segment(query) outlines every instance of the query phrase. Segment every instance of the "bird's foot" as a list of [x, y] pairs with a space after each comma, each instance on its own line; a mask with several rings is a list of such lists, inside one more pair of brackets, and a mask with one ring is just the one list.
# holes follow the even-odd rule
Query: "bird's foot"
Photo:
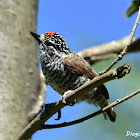
[[66, 96], [72, 92], [74, 90], [69, 90], [65, 92], [61, 98], [62, 99], [62, 103], [66, 105], [73, 106], [74, 106], [76, 102], [76, 98], [72, 103], [68, 104], [66, 101]]
[[58, 118], [54, 120], [60, 120], [61, 116], [61, 110], [59, 110], [58, 113]]

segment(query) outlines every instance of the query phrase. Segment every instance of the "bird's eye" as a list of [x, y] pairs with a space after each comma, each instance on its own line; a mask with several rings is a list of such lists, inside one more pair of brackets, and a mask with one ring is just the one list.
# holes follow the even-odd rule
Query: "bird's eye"
[[48, 46], [52, 46], [53, 44], [53, 43], [47, 40], [48, 41], [43, 42]]

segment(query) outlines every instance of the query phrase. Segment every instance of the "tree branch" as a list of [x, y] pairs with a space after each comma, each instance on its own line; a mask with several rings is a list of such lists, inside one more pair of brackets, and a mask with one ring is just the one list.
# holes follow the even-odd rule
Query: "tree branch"
[[[66, 102], [69, 103], [70, 103], [81, 96], [84, 95], [85, 92], [89, 92], [94, 89], [94, 88], [99, 86], [108, 81], [121, 78], [130, 72], [131, 68], [130, 65], [126, 65], [126, 64], [122, 66], [113, 70], [111, 70], [106, 73], [102, 75], [97, 76], [93, 79], [87, 83], [78, 88], [66, 96]], [[50, 118], [57, 112], [62, 109], [65, 105], [63, 104], [61, 98], [58, 102], [50, 104], [47, 104], [44, 111], [31, 122], [19, 135], [15, 140], [24, 140], [30, 138], [37, 130], [41, 130], [43, 127], [45, 122]]]
[[80, 119], [69, 122], [65, 122], [60, 124], [50, 125], [47, 124], [43, 126], [43, 129], [48, 129], [59, 128], [69, 126], [83, 122], [100, 114], [106, 111], [112, 107], [113, 107], [131, 98], [139, 93], [140, 93], [140, 89], [138, 90], [119, 100], [117, 99], [116, 101], [105, 107], [103, 109], [89, 115], [85, 117], [81, 118]]
[[128, 45], [126, 45], [126, 46], [123, 50], [118, 56], [117, 59], [116, 59], [103, 71], [99, 73], [102, 74], [103, 74], [110, 70], [113, 66], [121, 60], [126, 53], [128, 49], [129, 47], [130, 49], [130, 46], [132, 43], [135, 31], [137, 27], [140, 17], [140, 7], [139, 5], [139, 9], [136, 21], [135, 22], [135, 23], [130, 35], [130, 39]]
[[[88, 49], [84, 50], [80, 52], [78, 52], [78, 55], [82, 57], [90, 63], [91, 65], [99, 61], [102, 61], [103, 60], [117, 57], [117, 56], [125, 47], [129, 42], [130, 37], [126, 37], [120, 40], [114, 41], [104, 44], [97, 46], [92, 47]], [[128, 50], [128, 53], [140, 52], [140, 38], [134, 38], [134, 39]]]
[[139, 10], [138, 15], [133, 28], [129, 37], [127, 37], [121, 40], [116, 41], [112, 41], [112, 42], [95, 47], [90, 48], [80, 52], [77, 54], [87, 60], [90, 64], [92, 64], [98, 61], [108, 59], [115, 57], [119, 54], [118, 58], [113, 62], [112, 63], [107, 69], [102, 72], [103, 73], [104, 73], [115, 65], [118, 61], [122, 59], [122, 57], [126, 54], [127, 50], [130, 54], [132, 52], [136, 52], [140, 51], [140, 38], [134, 38], [134, 41], [132, 42], [134, 35], [136, 29], [139, 21], [140, 15], [140, 7], [139, 5]]

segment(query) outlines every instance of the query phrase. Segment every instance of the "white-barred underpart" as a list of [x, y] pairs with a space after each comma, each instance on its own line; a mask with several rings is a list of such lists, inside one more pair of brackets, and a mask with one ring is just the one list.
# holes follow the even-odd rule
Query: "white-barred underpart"
[[[87, 82], [88, 82], [97, 75], [96, 73], [84, 59], [80, 57], [75, 53], [70, 50], [68, 45], [61, 35], [55, 32], [49, 32], [39, 36], [35, 33], [31, 33], [35, 39], [39, 42], [38, 50], [38, 54], [40, 59], [43, 73], [47, 79], [48, 84], [60, 94], [62, 95], [66, 95], [70, 91], [74, 90]], [[84, 101], [90, 104], [94, 104], [95, 106], [99, 106], [98, 105], [102, 108], [108, 105], [109, 105], [108, 98], [109, 100], [109, 95], [107, 90], [105, 86], [103, 85], [102, 85], [96, 88], [95, 88], [90, 92], [84, 94], [83, 96], [76, 100], [76, 104], [77, 103]], [[116, 117], [116, 113], [112, 110], [114, 109], [112, 108], [106, 112], [112, 122], [114, 122]]]

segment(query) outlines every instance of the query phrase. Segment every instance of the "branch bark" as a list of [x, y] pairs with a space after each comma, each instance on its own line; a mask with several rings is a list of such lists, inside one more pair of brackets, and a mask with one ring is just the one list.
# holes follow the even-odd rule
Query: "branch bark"
[[[128, 37], [126, 37], [120, 40], [114, 41], [112, 41], [111, 42], [101, 45], [92, 47], [88, 49], [82, 51], [77, 54], [82, 57], [88, 61], [91, 65], [99, 61], [106, 60], [104, 59], [109, 59], [117, 57], [117, 56], [125, 47], [129, 42], [131, 40], [129, 40], [130, 38]], [[134, 38], [134, 39], [128, 50], [128, 53], [140, 52], [140, 38]]]
[[[84, 95], [85, 91], [88, 92], [89, 92], [94, 88], [104, 83], [114, 79], [118, 79], [121, 78], [130, 72], [131, 68], [130, 65], [124, 65], [116, 69], [109, 71], [103, 75], [97, 76], [89, 82], [83, 85], [75, 90], [71, 93], [66, 96], [66, 102], [69, 103], [70, 103], [81, 96]], [[16, 139], [17, 140], [24, 140], [30, 138], [37, 130], [41, 130], [43, 127], [45, 122], [57, 112], [62, 109], [65, 105], [63, 104], [61, 98], [58, 102], [46, 105], [45, 110], [29, 124], [21, 133]]]
[[74, 121], [61, 123], [62, 124], [49, 125], [47, 124], [43, 126], [43, 129], [51, 129], [65, 127], [80, 123], [85, 121], [98, 115], [106, 111], [112, 107], [113, 107], [120, 104], [121, 103], [131, 98], [139, 93], [140, 93], [140, 89], [136, 91], [121, 99], [117, 99], [116, 101], [105, 107], [103, 109], [89, 115], [80, 119]]
[[138, 25], [138, 24], [140, 17], [140, 7], [139, 5], [139, 9], [137, 17], [133, 28], [130, 35], [128, 44], [127, 44], [123, 50], [124, 51], [121, 51], [117, 58], [103, 71], [99, 73], [101, 74], [106, 73], [108, 71], [117, 63], [121, 60], [122, 60], [122, 59], [127, 52], [130, 47], [130, 46], [132, 43], [135, 32]]

